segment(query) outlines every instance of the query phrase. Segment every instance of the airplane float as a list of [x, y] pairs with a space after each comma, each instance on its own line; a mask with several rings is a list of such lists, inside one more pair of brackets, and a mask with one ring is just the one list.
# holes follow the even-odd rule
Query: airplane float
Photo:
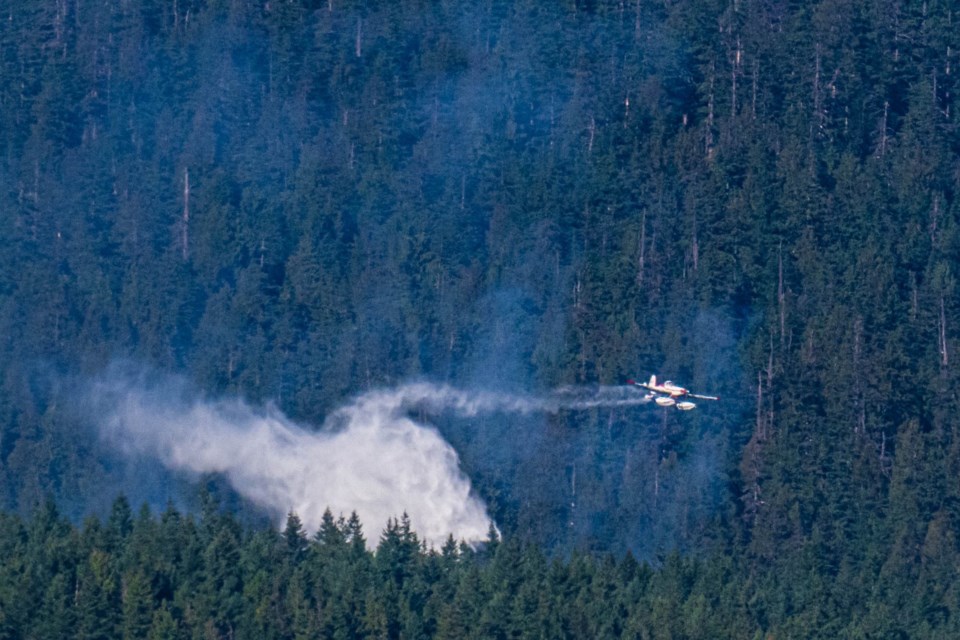
[[658, 405], [664, 407], [674, 406], [679, 410], [688, 411], [694, 409], [697, 405], [688, 398], [704, 400], [719, 400], [718, 396], [695, 394], [684, 388], [669, 381], [657, 383], [656, 375], [652, 375], [647, 383], [627, 379], [627, 384], [639, 387], [648, 390], [646, 397], [653, 400]]

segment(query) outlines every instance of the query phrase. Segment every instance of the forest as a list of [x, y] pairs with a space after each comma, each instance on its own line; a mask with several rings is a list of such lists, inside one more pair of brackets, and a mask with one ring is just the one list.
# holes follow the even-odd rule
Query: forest
[[[697, 638], [750, 637], [756, 627], [752, 616], [759, 614], [789, 635], [809, 636], [811, 620], [790, 620], [780, 603], [764, 601], [759, 589], [729, 580], [737, 575], [729, 559], [718, 556], [703, 562], [671, 553], [656, 572], [627, 553], [621, 560], [578, 554], [564, 562], [549, 559], [536, 547], [491, 536], [479, 550], [453, 541], [426, 553], [405, 516], [390, 522], [377, 542], [375, 554], [367, 551], [362, 527], [353, 517], [336, 519], [328, 512], [315, 536], [306, 536], [296, 515], [290, 514], [281, 533], [271, 528], [244, 531], [232, 517], [219, 514], [209, 494], [205, 494], [202, 518], [185, 517], [169, 505], [158, 519], [145, 509], [134, 517], [126, 498], [117, 498], [105, 523], [91, 518], [78, 530], [62, 519], [51, 502], [38, 509], [29, 525], [16, 517], [0, 516], [0, 576], [4, 608], [0, 610], [0, 637], [7, 638], [353, 638]], [[838, 619], [823, 629], [826, 637], [844, 629]], [[869, 631], [885, 630], [883, 619], [865, 622]]]
[[[262, 0], [23, 0], [0, 8], [0, 422], [0, 637], [632, 637], [956, 637], [960, 628], [960, 398], [957, 391], [960, 241], [957, 7], [947, 0], [564, 0], [550, 4], [531, 0]], [[220, 473], [191, 474], [127, 455], [99, 437], [96, 411], [77, 390], [121, 362], [180, 378], [206, 398], [237, 398], [320, 430], [326, 417], [360, 394], [421, 379], [462, 388], [539, 395], [560, 388], [608, 388], [655, 373], [722, 398], [689, 413], [644, 406], [430, 419], [497, 526], [484, 543], [428, 546], [400, 509], [389, 522], [364, 522], [333, 512], [317, 532], [305, 530], [289, 504], [267, 513], [238, 494]]]

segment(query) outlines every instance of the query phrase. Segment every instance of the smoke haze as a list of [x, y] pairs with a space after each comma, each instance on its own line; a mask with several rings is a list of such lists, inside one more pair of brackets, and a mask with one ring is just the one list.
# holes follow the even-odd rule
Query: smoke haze
[[367, 531], [378, 531], [388, 520], [406, 511], [420, 538], [437, 547], [450, 535], [470, 542], [485, 539], [491, 523], [483, 503], [472, 493], [470, 483], [460, 469], [457, 453], [434, 429], [412, 418], [410, 414], [448, 413], [468, 417], [481, 412], [536, 412], [643, 404], [647, 399], [630, 388], [561, 389], [542, 398], [489, 392], [469, 392], [446, 386], [421, 382], [364, 394], [330, 414], [320, 431], [312, 431], [291, 421], [274, 408], [256, 409], [239, 400], [204, 400], [190, 393], [182, 380], [112, 374], [93, 385], [93, 398], [102, 437], [127, 454], [155, 456], [167, 467], [192, 473], [222, 473], [240, 494], [279, 517], [293, 509], [309, 530], [316, 530], [327, 507], [335, 514], [357, 512]]

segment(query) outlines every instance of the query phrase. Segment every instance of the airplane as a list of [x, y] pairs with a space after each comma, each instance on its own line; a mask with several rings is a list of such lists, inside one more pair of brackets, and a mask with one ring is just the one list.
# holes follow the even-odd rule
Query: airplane
[[652, 375], [647, 383], [627, 379], [627, 384], [643, 388], [649, 391], [646, 397], [655, 401], [657, 405], [664, 407], [676, 406], [678, 410], [688, 411], [695, 408], [696, 404], [684, 398], [692, 398], [704, 400], [719, 400], [719, 397], [692, 393], [687, 389], [677, 385], [670, 381], [657, 383], [656, 375]]

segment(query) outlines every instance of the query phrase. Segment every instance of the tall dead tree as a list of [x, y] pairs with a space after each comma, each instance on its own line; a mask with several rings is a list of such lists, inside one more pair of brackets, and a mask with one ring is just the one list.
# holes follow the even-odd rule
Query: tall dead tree
[[182, 258], [185, 262], [189, 257], [189, 229], [190, 207], [190, 191], [189, 172], [187, 168], [184, 168], [183, 191], [183, 206], [182, 215], [180, 223], [180, 246]]

